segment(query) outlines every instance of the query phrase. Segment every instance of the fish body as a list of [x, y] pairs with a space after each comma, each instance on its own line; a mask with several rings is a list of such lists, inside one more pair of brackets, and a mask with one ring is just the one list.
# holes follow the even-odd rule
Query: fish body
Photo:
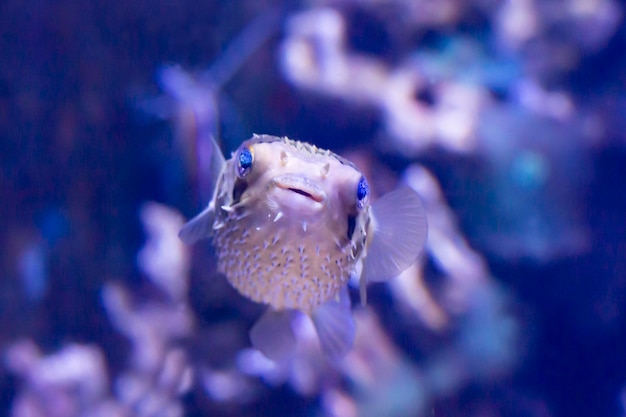
[[[223, 191], [217, 194], [214, 238], [219, 270], [240, 293], [254, 301], [266, 304], [278, 310], [297, 309], [307, 313], [335, 296], [347, 282], [364, 248], [366, 212], [358, 212], [354, 190], [348, 189], [349, 196], [342, 195], [344, 184], [357, 183], [362, 176], [353, 166], [336, 155], [309, 145], [284, 138], [261, 136], [244, 143], [243, 149], [253, 149], [256, 166], [262, 165], [263, 169], [255, 178], [247, 178], [247, 184], [253, 182], [259, 185], [256, 189], [246, 189], [241, 193], [239, 201], [232, 202], [231, 185], [226, 177], [222, 183]], [[233, 158], [227, 162], [225, 172], [235, 172], [237, 161]], [[353, 221], [355, 225], [349, 232], [349, 221]]]
[[269, 306], [269, 310], [253, 328], [251, 334], [252, 343], [270, 358], [279, 358], [288, 352], [294, 341], [288, 325], [290, 315], [297, 310], [312, 317], [323, 349], [330, 358], [340, 358], [351, 348], [354, 331], [346, 285], [352, 276], [360, 277], [362, 298], [368, 281], [381, 281], [397, 275], [413, 263], [422, 249], [427, 233], [426, 217], [418, 196], [411, 189], [396, 190], [370, 205], [368, 181], [353, 163], [330, 151], [321, 149], [307, 143], [268, 135], [256, 135], [243, 143], [228, 161], [224, 160], [216, 145], [213, 160], [220, 172], [215, 182], [214, 196], [206, 209], [184, 226], [180, 233], [181, 238], [188, 243], [211, 236], [217, 255], [218, 269], [243, 296]]

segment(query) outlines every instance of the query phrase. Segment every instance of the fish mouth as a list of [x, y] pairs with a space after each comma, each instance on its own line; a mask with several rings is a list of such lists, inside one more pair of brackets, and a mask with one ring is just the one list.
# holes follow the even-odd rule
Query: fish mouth
[[282, 175], [273, 180], [274, 185], [278, 188], [298, 194], [312, 200], [317, 203], [322, 203], [326, 197], [325, 193], [321, 187], [316, 183], [308, 178], [290, 175]]

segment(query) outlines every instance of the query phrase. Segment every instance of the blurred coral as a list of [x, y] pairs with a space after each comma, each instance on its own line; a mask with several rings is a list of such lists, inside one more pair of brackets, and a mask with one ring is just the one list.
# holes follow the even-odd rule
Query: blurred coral
[[[2, 233], [0, 296], [0, 414], [21, 417], [238, 415], [401, 416], [625, 416], [626, 368], [620, 358], [626, 345], [624, 298], [626, 293], [624, 112], [626, 108], [624, 4], [614, 0], [338, 0], [214, 2], [8, 2], [0, 6], [0, 170]], [[226, 154], [254, 132], [288, 136], [327, 147], [353, 160], [369, 179], [375, 197], [404, 184], [419, 192], [428, 214], [429, 232], [426, 250], [417, 263], [389, 283], [372, 285], [366, 305], [353, 307], [357, 328], [355, 348], [336, 366], [324, 361], [311, 320], [303, 316], [292, 323], [297, 340], [295, 356], [277, 364], [250, 347], [247, 333], [263, 308], [241, 297], [218, 276], [210, 244], [187, 247], [177, 237], [184, 216], [207, 204], [213, 155], [208, 138], [216, 136]]]

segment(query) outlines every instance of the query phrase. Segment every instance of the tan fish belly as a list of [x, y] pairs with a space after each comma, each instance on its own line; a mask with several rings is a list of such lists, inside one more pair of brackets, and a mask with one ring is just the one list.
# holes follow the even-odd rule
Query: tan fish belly
[[215, 243], [218, 259], [218, 269], [241, 294], [256, 302], [267, 304], [278, 310], [287, 309], [297, 309], [307, 313], [337, 294], [340, 288], [347, 283], [353, 264], [352, 259], [347, 250], [340, 250], [335, 242], [330, 242], [326, 239], [318, 239], [313, 232], [303, 234], [301, 230], [282, 229], [276, 233], [269, 235], [236, 223], [228, 223], [215, 232]]

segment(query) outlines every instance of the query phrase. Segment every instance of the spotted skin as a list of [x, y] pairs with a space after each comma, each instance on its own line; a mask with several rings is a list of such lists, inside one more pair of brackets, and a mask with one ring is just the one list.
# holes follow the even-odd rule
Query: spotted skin
[[[308, 313], [335, 296], [348, 281], [364, 251], [368, 221], [368, 210], [356, 208], [356, 190], [362, 174], [349, 162], [332, 152], [320, 149], [308, 144], [284, 138], [257, 136], [241, 145], [253, 150], [260, 157], [254, 162], [264, 169], [276, 171], [271, 175], [288, 173], [296, 178], [306, 177], [303, 187], [320, 187], [326, 198], [312, 214], [301, 213], [301, 207], [291, 207], [290, 202], [301, 204], [301, 195], [279, 194], [273, 199], [272, 177], [237, 178], [233, 174], [237, 158], [230, 159], [218, 184], [216, 207], [216, 218], [213, 237], [218, 259], [218, 269], [241, 294], [254, 301], [272, 306], [275, 310], [296, 309]], [[280, 158], [288, 158], [289, 163], [283, 164]], [[350, 217], [355, 224], [350, 231]], [[346, 188], [336, 194], [336, 188]], [[347, 203], [340, 201], [345, 194]]]

